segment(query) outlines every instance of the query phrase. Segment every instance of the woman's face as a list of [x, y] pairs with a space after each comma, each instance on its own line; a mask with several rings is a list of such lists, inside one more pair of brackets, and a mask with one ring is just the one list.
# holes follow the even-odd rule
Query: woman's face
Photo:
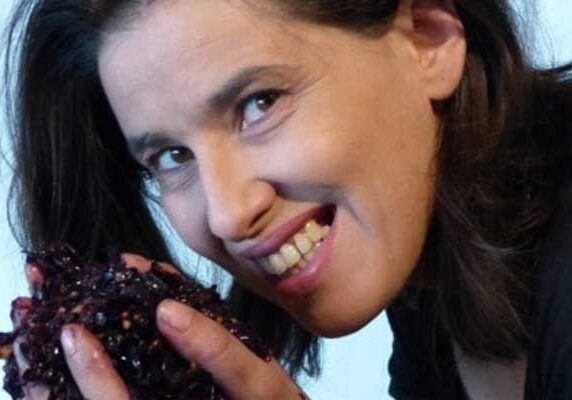
[[[395, 297], [411, 275], [422, 250], [433, 203], [437, 121], [425, 92], [412, 45], [400, 28], [400, 16], [384, 36], [367, 38], [338, 29], [280, 17], [277, 13], [252, 9], [241, 2], [218, 0], [172, 0], [154, 2], [124, 28], [106, 35], [98, 58], [102, 82], [134, 157], [152, 170], [160, 184], [164, 208], [174, 228], [188, 246], [226, 268], [247, 287], [283, 308], [313, 332], [329, 337], [349, 333], [372, 319]], [[295, 275], [291, 270], [271, 278], [264, 268], [277, 273], [299, 258], [322, 235], [326, 237]], [[313, 218], [318, 224], [306, 234], [303, 227]]]

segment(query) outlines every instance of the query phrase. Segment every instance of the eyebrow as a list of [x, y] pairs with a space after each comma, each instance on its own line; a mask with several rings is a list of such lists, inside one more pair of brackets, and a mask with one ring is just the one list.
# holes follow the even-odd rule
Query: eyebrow
[[207, 102], [209, 110], [216, 111], [221, 111], [227, 109], [236, 99], [245, 88], [254, 81], [262, 77], [269, 76], [275, 76], [280, 77], [298, 71], [299, 68], [291, 65], [281, 64], [271, 64], [273, 65], [254, 66], [246, 67], [240, 70], [223, 85]]
[[[259, 78], [267, 76], [281, 76], [288, 75], [299, 70], [299, 67], [285, 64], [269, 64], [271, 65], [253, 66], [246, 67], [240, 70], [228, 80], [210, 97], [206, 100], [207, 108], [207, 114], [218, 113], [228, 109], [234, 104], [237, 98], [246, 87]], [[145, 132], [127, 140], [128, 148], [129, 152], [137, 159], [148, 149], [165, 147], [169, 145], [173, 145], [173, 141], [166, 132]]]

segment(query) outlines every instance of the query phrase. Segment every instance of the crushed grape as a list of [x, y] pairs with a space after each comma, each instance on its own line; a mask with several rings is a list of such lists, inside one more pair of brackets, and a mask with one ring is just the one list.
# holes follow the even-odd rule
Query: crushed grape
[[[111, 252], [106, 263], [85, 263], [68, 244], [56, 243], [43, 253], [28, 255], [44, 276], [44, 284], [33, 289], [31, 302], [26, 299], [15, 300], [12, 305], [12, 316], [23, 307], [27, 308], [19, 328], [14, 332], [0, 333], [0, 355], [6, 356], [4, 388], [15, 399], [23, 397], [23, 386], [29, 383], [40, 383], [50, 387], [50, 400], [71, 400], [83, 399], [66, 364], [59, 340], [62, 327], [69, 323], [81, 323], [101, 341], [119, 373], [127, 384], [134, 400], [224, 400], [229, 398], [212, 380], [210, 375], [179, 355], [161, 335], [155, 323], [156, 306], [167, 297], [191, 306], [222, 325], [256, 354], [267, 361], [271, 359], [270, 351], [246, 326], [233, 317], [214, 287], [206, 288], [190, 278], [164, 271], [157, 263], [153, 263], [149, 272], [142, 273], [125, 265], [118, 252]], [[17, 336], [22, 339], [20, 350], [30, 367], [21, 375], [11, 347]]]

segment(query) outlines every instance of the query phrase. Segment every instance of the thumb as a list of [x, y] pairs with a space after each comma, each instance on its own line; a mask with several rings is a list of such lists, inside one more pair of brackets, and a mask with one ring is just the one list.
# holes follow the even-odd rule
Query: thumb
[[300, 391], [288, 375], [274, 359], [268, 362], [255, 355], [243, 344], [222, 326], [199, 312], [180, 303], [170, 300], [166, 300], [160, 304], [157, 312], [159, 328], [166, 337], [182, 356], [195, 362], [212, 375], [214, 380], [232, 399], [241, 400], [273, 399], [278, 400], [300, 400]]

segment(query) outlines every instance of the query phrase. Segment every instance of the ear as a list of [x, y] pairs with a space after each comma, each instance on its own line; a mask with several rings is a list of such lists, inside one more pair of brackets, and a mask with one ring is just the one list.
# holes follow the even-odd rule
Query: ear
[[452, 0], [405, 0], [408, 4], [412, 33], [412, 38], [419, 69], [426, 94], [429, 98], [436, 101], [443, 100], [451, 96], [459, 85], [464, 71], [466, 52], [466, 43], [463, 24], [457, 14]]

